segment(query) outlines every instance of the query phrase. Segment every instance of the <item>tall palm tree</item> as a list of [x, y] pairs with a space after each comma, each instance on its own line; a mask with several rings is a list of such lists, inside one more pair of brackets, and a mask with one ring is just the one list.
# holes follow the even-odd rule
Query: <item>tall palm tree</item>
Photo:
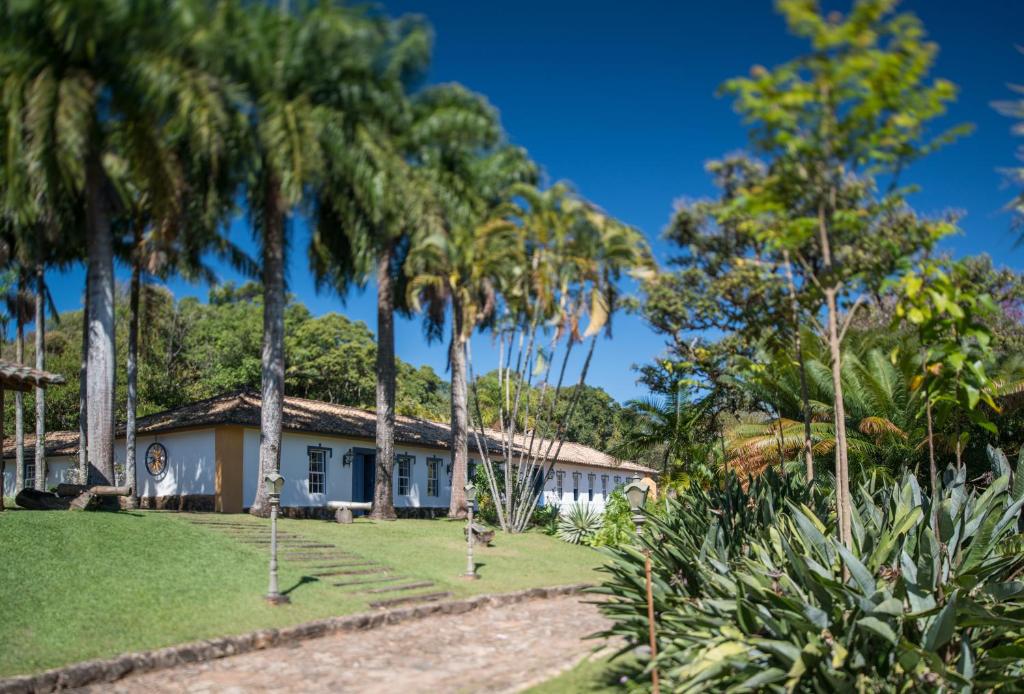
[[[318, 188], [315, 209], [316, 225], [310, 249], [311, 265], [319, 283], [328, 284], [343, 297], [353, 284], [361, 286], [373, 275], [377, 287], [376, 418], [376, 470], [371, 517], [395, 518], [392, 489], [394, 450], [396, 371], [394, 336], [394, 312], [407, 312], [404, 263], [412, 237], [423, 233], [434, 217], [424, 186], [406, 158], [411, 114], [406, 89], [425, 69], [429, 55], [429, 29], [416, 19], [401, 19], [395, 22], [378, 21], [368, 43], [354, 53], [345, 78], [348, 88], [336, 90], [342, 98], [335, 105], [346, 117], [327, 132], [324, 143], [328, 153], [324, 180]], [[357, 70], [357, 60], [365, 61]]]
[[34, 183], [45, 203], [32, 220], [47, 230], [69, 231], [60, 216], [65, 209], [82, 220], [86, 240], [89, 330], [87, 369], [88, 424], [87, 429], [89, 476], [99, 483], [113, 480], [114, 400], [114, 238], [112, 223], [125, 200], [117, 182], [121, 172], [144, 183], [153, 196], [152, 206], [160, 220], [174, 220], [183, 203], [181, 176], [165, 146], [169, 130], [190, 133], [201, 144], [212, 126], [223, 120], [219, 84], [201, 69], [191, 38], [209, 23], [204, 4], [185, 0], [171, 2], [103, 0], [83, 5], [65, 0], [47, 0], [39, 3], [7, 4], [0, 34], [1, 60], [13, 95], [4, 106], [23, 117], [27, 143], [21, 160], [25, 169], [42, 172]]
[[438, 339], [444, 329], [446, 309], [450, 308], [450, 336], [448, 358], [451, 371], [451, 442], [452, 466], [449, 517], [463, 517], [467, 511], [464, 490], [468, 467], [468, 400], [466, 351], [469, 338], [478, 326], [493, 317], [497, 301], [497, 278], [512, 265], [509, 255], [519, 244], [505, 242], [515, 230], [509, 219], [511, 189], [515, 183], [534, 180], [537, 169], [522, 150], [502, 143], [502, 135], [496, 112], [483, 98], [457, 85], [446, 85], [422, 91], [414, 103], [415, 121], [412, 129], [413, 159], [428, 180], [439, 205], [442, 231], [420, 237], [410, 259], [409, 299], [415, 308], [425, 307], [427, 336]]

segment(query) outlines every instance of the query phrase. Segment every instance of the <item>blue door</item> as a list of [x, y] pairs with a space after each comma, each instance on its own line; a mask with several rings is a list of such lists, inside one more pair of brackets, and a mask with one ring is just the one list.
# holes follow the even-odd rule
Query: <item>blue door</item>
[[352, 500], [359, 502], [372, 502], [374, 490], [376, 469], [374, 453], [358, 453], [354, 462]]

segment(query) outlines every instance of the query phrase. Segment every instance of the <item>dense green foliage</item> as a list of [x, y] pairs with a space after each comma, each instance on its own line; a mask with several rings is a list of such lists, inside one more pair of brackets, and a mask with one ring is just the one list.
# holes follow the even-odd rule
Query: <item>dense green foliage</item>
[[[259, 390], [262, 325], [262, 302], [258, 284], [224, 285], [213, 288], [206, 304], [191, 297], [175, 301], [167, 292], [151, 286], [144, 297], [140, 345], [139, 410], [141, 416], [235, 389]], [[287, 394], [366, 408], [375, 406], [374, 335], [363, 322], [354, 322], [337, 312], [314, 317], [302, 303], [293, 300], [286, 309]], [[47, 336], [48, 368], [65, 376], [67, 384], [50, 389], [47, 394], [47, 422], [49, 430], [75, 430], [78, 425], [78, 383], [82, 313], [67, 312], [51, 325]], [[428, 366], [417, 367], [398, 361], [398, 413], [446, 421], [448, 414], [447, 384]], [[125, 391], [124, 372], [118, 371], [117, 413], [124, 413]], [[118, 313], [118, 350], [126, 339], [126, 314]], [[32, 408], [33, 397], [26, 395], [26, 408]], [[4, 347], [4, 356], [10, 356], [11, 344]]]
[[[991, 450], [992, 469], [987, 487], [969, 486], [965, 468], [947, 468], [937, 502], [929, 497], [910, 474], [894, 485], [872, 478], [859, 487], [853, 516], [854, 546], [848, 550], [836, 537], [835, 516], [816, 493], [769, 474], [752, 482], [746, 492], [734, 477], [723, 490], [695, 491], [678, 501], [670, 501], [665, 517], [652, 516], [641, 545], [653, 556], [660, 650], [658, 667], [674, 689], [692, 691], [702, 687], [799, 691], [901, 691], [911, 688], [1003, 687], [1024, 673], [1024, 591], [1020, 525], [1024, 518], [1024, 476], [1012, 471], [1001, 451]], [[633, 644], [646, 643], [647, 629], [642, 554], [634, 547], [613, 550], [608, 578], [599, 591], [611, 597], [604, 609], [617, 621], [609, 633], [623, 635]], [[928, 519], [936, 513], [938, 533], [933, 532]]]

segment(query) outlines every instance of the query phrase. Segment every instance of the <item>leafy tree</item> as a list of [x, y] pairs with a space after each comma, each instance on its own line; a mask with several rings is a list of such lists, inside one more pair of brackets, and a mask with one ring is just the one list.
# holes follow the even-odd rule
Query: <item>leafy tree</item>
[[957, 415], [964, 415], [974, 424], [993, 433], [997, 429], [979, 405], [983, 403], [994, 411], [999, 409], [994, 399], [995, 388], [986, 371], [991, 334], [976, 316], [996, 310], [990, 296], [976, 293], [956, 264], [948, 271], [936, 262], [922, 264], [921, 269], [905, 274], [900, 280], [896, 316], [915, 327], [918, 339], [917, 344], [903, 352], [916, 373], [912, 388], [921, 390], [928, 432], [929, 474], [932, 494], [937, 494], [939, 487], [934, 440], [934, 423], [945, 429], [956, 429], [956, 466], [961, 467], [964, 443], [957, 420]]
[[[724, 90], [735, 97], [735, 108], [753, 127], [754, 149], [768, 160], [771, 181], [747, 202], [753, 211], [781, 215], [781, 223], [765, 225], [773, 246], [803, 258], [803, 275], [823, 299], [835, 399], [837, 503], [841, 541], [852, 547], [848, 446], [843, 398], [840, 305], [843, 297], [868, 292], [893, 270], [873, 266], [874, 252], [895, 241], [900, 245], [881, 257], [899, 260], [949, 229], [924, 227], [903, 207], [902, 192], [895, 183], [901, 170], [963, 130], [929, 136], [927, 125], [942, 114], [957, 92], [950, 82], [928, 78], [937, 48], [925, 40], [920, 22], [909, 13], [895, 14], [895, 0], [858, 0], [846, 17], [835, 13], [824, 16], [815, 0], [780, 0], [778, 5], [792, 33], [811, 42], [810, 53], [770, 70], [756, 66], [749, 77], [732, 79]], [[891, 184], [880, 190], [872, 176], [889, 175]]]

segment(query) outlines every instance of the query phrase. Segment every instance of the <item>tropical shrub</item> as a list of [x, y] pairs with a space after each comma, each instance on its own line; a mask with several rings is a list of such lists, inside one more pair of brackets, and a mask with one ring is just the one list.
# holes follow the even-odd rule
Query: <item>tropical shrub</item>
[[602, 519], [600, 512], [586, 504], [574, 504], [561, 514], [559, 521], [557, 536], [561, 539], [572, 544], [592, 544], [594, 537], [601, 528]]
[[634, 540], [635, 534], [635, 526], [632, 519], [632, 513], [628, 502], [621, 490], [616, 489], [609, 495], [603, 511], [601, 528], [594, 536], [592, 543], [595, 546], [605, 546], [616, 547]]
[[546, 534], [551, 535], [556, 535], [557, 533], [560, 515], [560, 506], [552, 503], [537, 508], [531, 520], [531, 525], [538, 527]]
[[[725, 540], [718, 531], [728, 510], [709, 523], [703, 540], [690, 528], [686, 502], [676, 505], [663, 523], [653, 519], [643, 541], [654, 557], [654, 585], [660, 650], [657, 664], [667, 688], [679, 690], [859, 691], [960, 690], [1015, 687], [1024, 670], [1024, 555], [1019, 550], [1024, 487], [1024, 476], [1014, 474], [1000, 452], [992, 450], [992, 478], [986, 490], [969, 488], [964, 467], [945, 471], [939, 501], [934, 507], [912, 476], [890, 485], [871, 480], [860, 488], [853, 518], [853, 549], [847, 549], [835, 537], [834, 522], [818, 508], [786, 498], [760, 529], [742, 526], [742, 538]], [[624, 636], [631, 646], [647, 641], [642, 554], [628, 547], [618, 550], [601, 592], [614, 596], [603, 608], [616, 621], [609, 633]], [[752, 485], [749, 506], [759, 516], [767, 506]]]

